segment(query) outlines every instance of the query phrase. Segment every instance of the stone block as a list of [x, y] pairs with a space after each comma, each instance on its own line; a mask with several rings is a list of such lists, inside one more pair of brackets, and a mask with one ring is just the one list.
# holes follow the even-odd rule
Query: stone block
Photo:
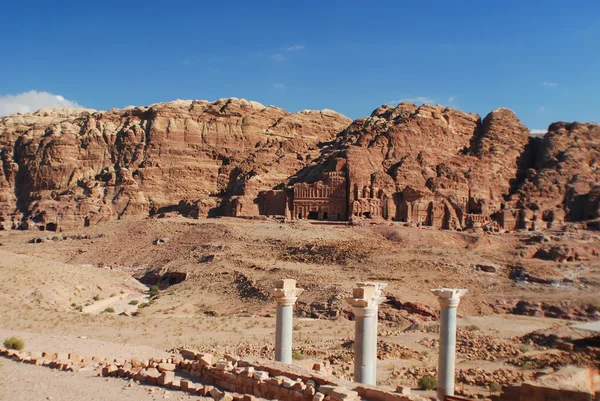
[[157, 384], [163, 386], [167, 385], [173, 382], [175, 376], [173, 371], [163, 371], [157, 380]]
[[[320, 392], [331, 398], [331, 400], [341, 401], [360, 400], [358, 393], [356, 391], [350, 390], [344, 387], [335, 386], [331, 385], [323, 385], [319, 387], [319, 392]], [[366, 398], [371, 399], [367, 394]], [[363, 287], [366, 288], [372, 288], [370, 287]]]
[[103, 377], [108, 377], [114, 375], [112, 374], [118, 370], [118, 369], [116, 366], [111, 364], [102, 368], [102, 372], [101, 373]]
[[196, 359], [201, 362], [202, 365], [207, 366], [212, 366], [213, 362], [213, 356], [212, 354], [205, 353], [197, 355]]
[[209, 395], [212, 390], [214, 387], [215, 386], [208, 385], [204, 385], [204, 386], [200, 392], [200, 395], [205, 396]]
[[237, 364], [240, 360], [240, 358], [238, 356], [230, 354], [227, 354], [223, 357], [228, 361], [230, 361], [233, 365], [237, 365]]
[[212, 388], [214, 389], [211, 389], [210, 393], [209, 393], [211, 397], [215, 400], [219, 401], [223, 395], [225, 393], [220, 390], [216, 388]]
[[42, 357], [42, 352], [33, 351], [31, 352], [30, 353], [30, 357], [33, 359], [41, 359]]
[[278, 289], [292, 289], [296, 288], [296, 280], [294, 279], [281, 279], [283, 280], [279, 280], [275, 283], [274, 287]]
[[412, 393], [411, 387], [407, 386], [403, 386], [399, 385], [396, 389], [396, 393], [398, 393], [404, 395], [411, 395]]
[[266, 380], [269, 378], [269, 374], [267, 372], [263, 371], [255, 371], [253, 374], [253, 378], [257, 380], [262, 381]]
[[160, 363], [157, 368], [160, 372], [171, 371], [169, 372], [174, 372], [176, 367], [176, 365], [171, 363]]
[[366, 299], [371, 299], [377, 296], [377, 290], [375, 287], [369, 286], [365, 286], [367, 287], [357, 287], [353, 288], [353, 298]]
[[325, 399], [325, 395], [323, 393], [317, 392], [312, 398], [313, 401], [323, 401]]
[[220, 371], [228, 371], [233, 369], [233, 365], [231, 361], [225, 360], [219, 360], [216, 365], [216, 369]]
[[181, 355], [183, 359], [190, 360], [195, 360], [198, 353], [197, 351], [189, 349], [185, 349], [181, 351]]
[[139, 373], [134, 374], [133, 379], [141, 383], [145, 383], [146, 381], [146, 377], [145, 372], [143, 369], [138, 372]]

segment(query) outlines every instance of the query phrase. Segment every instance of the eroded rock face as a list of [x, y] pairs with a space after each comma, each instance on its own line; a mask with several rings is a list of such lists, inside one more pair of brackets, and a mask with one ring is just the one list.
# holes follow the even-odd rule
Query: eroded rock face
[[600, 228], [600, 177], [597, 166], [600, 154], [600, 128], [597, 124], [553, 123], [544, 137], [533, 137], [511, 110], [499, 108], [484, 117], [440, 106], [402, 104], [377, 108], [370, 116], [352, 121], [330, 110], [291, 112], [275, 107], [233, 98], [215, 101], [180, 101], [109, 111], [50, 109], [26, 115], [14, 115], [0, 119], [0, 228], [21, 228], [66, 229], [130, 215], [176, 212], [192, 217], [277, 215], [295, 219], [343, 220], [386, 219], [445, 229], [473, 228], [495, 232], [500, 230], [560, 228], [567, 222], [585, 221], [587, 228]]
[[554, 222], [592, 220], [599, 218], [600, 169], [600, 125], [592, 123], [572, 123], [558, 122], [550, 125], [548, 133], [540, 140], [535, 153], [535, 165], [526, 172], [525, 179], [519, 189], [519, 196], [525, 205], [536, 211], [542, 219], [550, 224]]
[[374, 216], [443, 228], [462, 228], [494, 223], [492, 217], [503, 208], [505, 200], [518, 180], [522, 165], [526, 165], [530, 140], [529, 131], [509, 109], [495, 109], [482, 122], [478, 115], [438, 106], [403, 103], [396, 107], [384, 106], [374, 111], [370, 117], [356, 120], [341, 134], [320, 161], [320, 167], [306, 173], [305, 179], [310, 180], [323, 171], [330, 171], [332, 165], [337, 170], [346, 170], [349, 183], [349, 207], [351, 219]]
[[[255, 199], [259, 190], [274, 187], [299, 170], [320, 153], [316, 143], [330, 140], [352, 120], [330, 110], [290, 113], [282, 109], [240, 99], [231, 98], [215, 101], [178, 101], [105, 112], [80, 109], [48, 109], [25, 115], [14, 115], [0, 118], [0, 224], [5, 229], [34, 227], [53, 230], [90, 225], [124, 216], [174, 209], [182, 200], [184, 205], [193, 205], [203, 216], [215, 214], [233, 198]], [[259, 214], [258, 204], [246, 200], [246, 214]]]

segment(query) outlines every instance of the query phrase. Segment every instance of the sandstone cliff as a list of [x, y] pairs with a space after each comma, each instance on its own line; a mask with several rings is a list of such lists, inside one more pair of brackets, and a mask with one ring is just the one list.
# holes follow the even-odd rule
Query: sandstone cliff
[[[370, 116], [353, 121], [331, 110], [291, 112], [275, 107], [233, 98], [215, 101], [179, 101], [108, 111], [54, 109], [0, 118], [0, 227], [13, 228], [65, 229], [128, 216], [175, 211], [196, 217], [230, 215], [289, 214], [294, 209], [294, 183], [317, 183], [302, 189], [308, 198], [302, 199], [303, 218], [345, 219], [380, 218], [451, 229], [479, 226], [495, 229], [536, 229], [561, 225], [566, 221], [587, 221], [590, 228], [600, 223], [600, 180], [597, 163], [600, 151], [600, 128], [597, 124], [553, 123], [544, 137], [533, 137], [511, 110], [499, 108], [482, 118], [478, 115], [440, 106], [402, 104], [377, 108]], [[335, 192], [338, 205], [324, 206], [323, 194]], [[311, 192], [319, 194], [312, 205]], [[338, 189], [327, 189], [328, 181]]]
[[443, 228], [461, 228], [484, 225], [494, 229], [538, 229], [550, 226], [559, 226], [565, 222], [600, 218], [600, 189], [596, 163], [600, 141], [600, 127], [596, 124], [554, 123], [543, 138], [534, 138], [511, 110], [500, 108], [489, 113], [483, 120], [477, 115], [439, 106], [402, 103], [396, 107], [384, 106], [374, 111], [370, 117], [356, 120], [325, 147], [320, 158], [310, 167], [298, 173], [294, 180], [314, 182], [325, 171], [347, 171], [349, 194], [349, 217], [374, 216]]
[[175, 208], [180, 201], [193, 200], [202, 215], [217, 214], [224, 200], [237, 196], [255, 199], [259, 189], [270, 188], [280, 183], [319, 154], [318, 143], [329, 140], [352, 121], [331, 110], [290, 113], [282, 109], [240, 99], [231, 98], [215, 101], [180, 101], [102, 112], [87, 110], [49, 109], [26, 115], [13, 115], [0, 119], [0, 224], [4, 228], [29, 228], [66, 229], [121, 217]]

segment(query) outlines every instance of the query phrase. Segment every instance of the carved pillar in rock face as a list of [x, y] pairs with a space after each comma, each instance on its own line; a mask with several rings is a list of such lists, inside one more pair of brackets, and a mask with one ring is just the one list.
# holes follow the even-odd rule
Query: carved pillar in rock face
[[438, 383], [437, 396], [439, 400], [443, 400], [445, 395], [454, 395], [455, 358], [456, 338], [456, 324], [457, 308], [461, 298], [468, 290], [466, 289], [452, 289], [443, 288], [430, 290], [437, 296], [441, 306], [440, 323], [439, 357], [438, 372]]
[[386, 287], [388, 283], [370, 282], [357, 283], [353, 291], [353, 297], [345, 299], [353, 308], [355, 316], [355, 342], [354, 381], [361, 383], [375, 385], [376, 381], [377, 345], [377, 323], [378, 305], [386, 299], [381, 296], [382, 289]]
[[275, 356], [275, 360], [281, 362], [292, 364], [292, 358], [293, 311], [293, 307], [298, 297], [304, 290], [296, 287], [296, 280], [290, 279], [285, 279], [277, 282], [270, 293], [275, 297], [277, 302], [276, 323]]

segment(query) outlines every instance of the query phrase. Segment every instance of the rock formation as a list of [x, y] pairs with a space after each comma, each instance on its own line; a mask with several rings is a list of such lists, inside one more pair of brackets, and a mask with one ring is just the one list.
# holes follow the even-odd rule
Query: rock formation
[[290, 113], [282, 109], [231, 97], [211, 103], [206, 101], [180, 101], [101, 112], [90, 110], [48, 109], [25, 115], [17, 114], [0, 119], [0, 224], [4, 228], [33, 228], [55, 230], [91, 225], [103, 220], [177, 209], [180, 202], [201, 216], [231, 213], [228, 209], [233, 201], [242, 213], [259, 214], [255, 202], [259, 189], [269, 189], [284, 181], [319, 154], [318, 143], [330, 140], [352, 120], [330, 110]]
[[52, 109], [0, 118], [0, 227], [61, 230], [131, 215], [144, 215], [174, 211], [193, 217], [278, 215], [294, 219], [344, 220], [385, 219], [449, 229], [480, 227], [491, 230], [536, 229], [561, 226], [566, 222], [584, 221], [588, 228], [600, 227], [600, 178], [597, 163], [600, 153], [600, 125], [554, 122], [544, 137], [533, 137], [511, 110], [499, 108], [481, 120], [480, 116], [440, 106], [402, 104], [377, 108], [370, 116], [353, 121], [331, 110], [290, 112], [271, 106], [233, 98], [215, 101], [180, 101], [108, 111]]

